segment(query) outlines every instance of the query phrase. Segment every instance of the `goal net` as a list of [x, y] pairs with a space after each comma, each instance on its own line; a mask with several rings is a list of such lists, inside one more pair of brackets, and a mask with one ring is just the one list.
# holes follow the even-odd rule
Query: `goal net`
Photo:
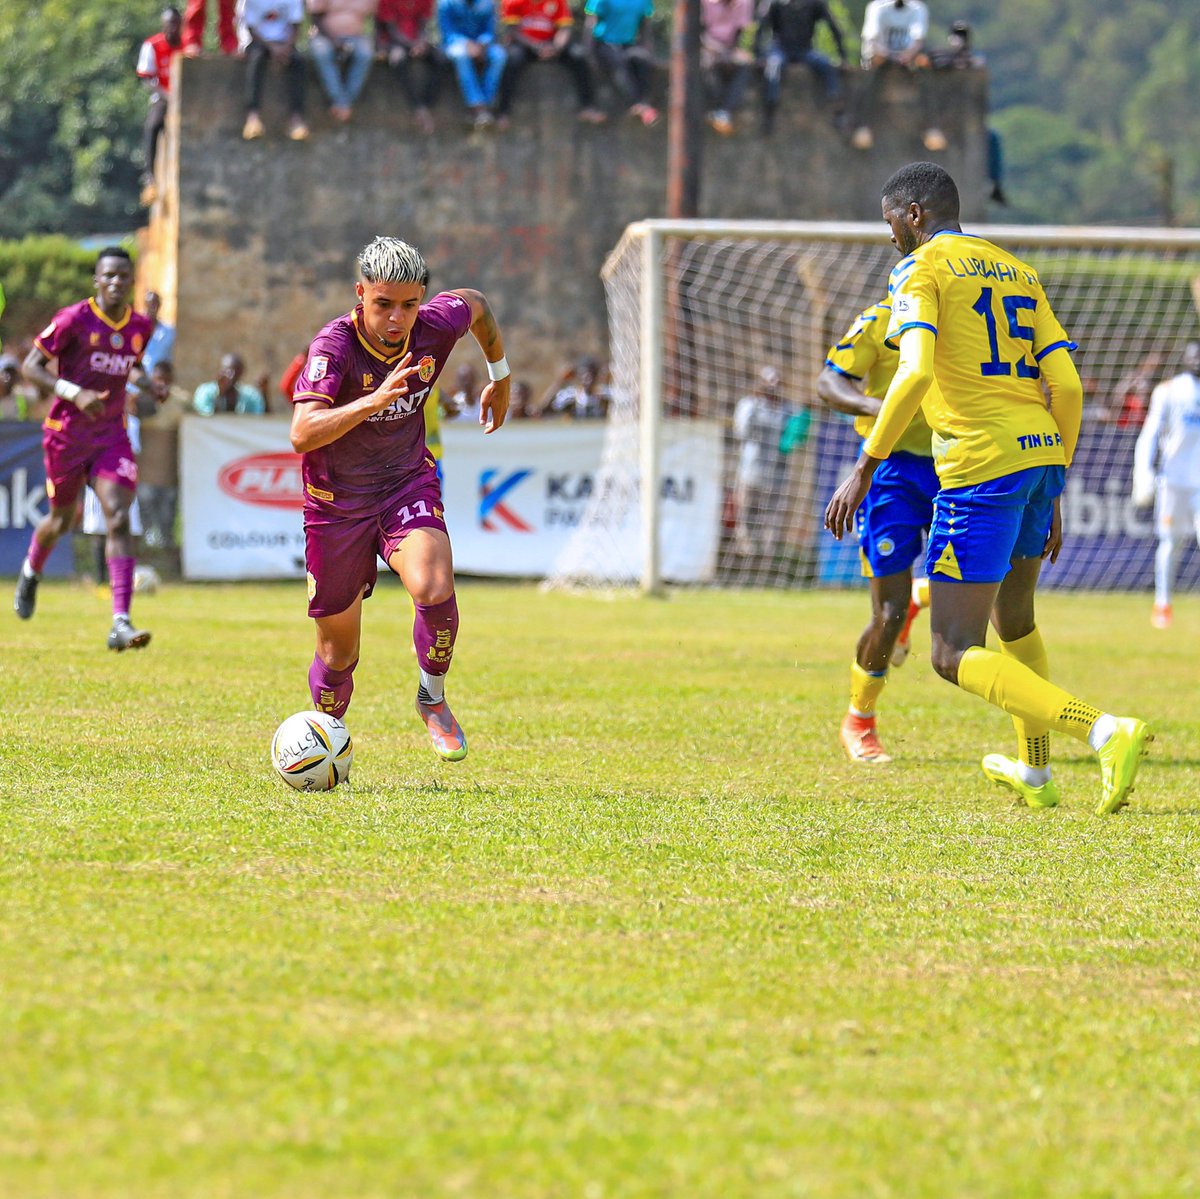
[[[825, 502], [859, 451], [851, 420], [822, 407], [813, 387], [828, 350], [866, 307], [882, 299], [896, 255], [880, 224], [646, 221], [629, 226], [603, 269], [609, 315], [612, 392], [603, 458], [585, 511], [546, 585], [589, 589], [658, 588], [662, 583], [762, 587], [844, 586], [861, 580], [857, 545], [836, 542], [821, 528]], [[1154, 516], [1130, 501], [1133, 448], [1155, 384], [1179, 372], [1184, 344], [1200, 335], [1200, 231], [987, 226], [970, 230], [1015, 252], [1037, 268], [1058, 318], [1079, 346], [1075, 359], [1085, 384], [1084, 427], [1063, 504], [1066, 545], [1057, 565], [1044, 570], [1046, 586], [1140, 590], [1153, 584]], [[1181, 561], [1179, 587], [1200, 588], [1200, 555], [1192, 545]], [[761, 398], [774, 387], [783, 403]]]

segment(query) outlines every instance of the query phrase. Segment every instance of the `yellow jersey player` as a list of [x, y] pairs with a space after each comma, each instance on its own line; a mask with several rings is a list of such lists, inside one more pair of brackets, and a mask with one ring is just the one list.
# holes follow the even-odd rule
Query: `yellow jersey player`
[[[1075, 348], [1054, 316], [1036, 272], [1004, 249], [961, 231], [957, 185], [945, 170], [932, 163], [913, 163], [899, 170], [882, 188], [882, 213], [902, 258], [888, 284], [893, 308], [886, 340], [899, 348], [900, 364], [860, 458], [827, 506], [825, 523], [837, 539], [845, 535], [880, 463], [888, 458], [924, 397], [940, 484], [926, 559], [931, 583], [932, 664], [941, 676], [1010, 713], [1017, 728], [1019, 761], [994, 753], [983, 759], [984, 774], [1014, 791], [1031, 807], [1053, 807], [1060, 800], [1049, 766], [1049, 732], [1057, 729], [1089, 744], [1100, 758], [1103, 784], [1097, 811], [1111, 813], [1126, 803], [1152, 734], [1142, 720], [1106, 714], [1050, 682], [1047, 656], [1035, 619], [1034, 594], [1043, 559], [1056, 560], [1063, 539], [1058, 501], [1079, 434], [1083, 390], [1069, 351]], [[1000, 652], [984, 648], [989, 617], [1000, 639]]]
[[[858, 513], [857, 528], [864, 576], [869, 580], [873, 616], [860, 638], [851, 672], [850, 703], [840, 727], [840, 740], [851, 761], [880, 764], [892, 761], [878, 738], [875, 709], [891, 665], [900, 665], [907, 653], [908, 633], [913, 617], [928, 600], [927, 580], [913, 581], [912, 566], [920, 554], [930, 525], [938, 481], [932, 459], [931, 430], [919, 410], [899, 438], [891, 456], [876, 472]], [[829, 408], [856, 416], [855, 429], [864, 438], [869, 435], [899, 361], [899, 354], [884, 341], [892, 313], [891, 301], [883, 301], [861, 313], [843, 337], [830, 349], [816, 384], [817, 395]]]

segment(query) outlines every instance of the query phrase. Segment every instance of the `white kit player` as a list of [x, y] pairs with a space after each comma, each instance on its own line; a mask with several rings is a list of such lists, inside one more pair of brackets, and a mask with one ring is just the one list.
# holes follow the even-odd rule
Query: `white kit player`
[[1155, 595], [1151, 621], [1155, 628], [1168, 628], [1172, 620], [1171, 593], [1185, 529], [1200, 541], [1200, 341], [1191, 341], [1184, 351], [1182, 373], [1159, 384], [1152, 393], [1148, 416], [1137, 441], [1134, 454], [1133, 501], [1141, 507], [1154, 501], [1158, 544], [1155, 559]]

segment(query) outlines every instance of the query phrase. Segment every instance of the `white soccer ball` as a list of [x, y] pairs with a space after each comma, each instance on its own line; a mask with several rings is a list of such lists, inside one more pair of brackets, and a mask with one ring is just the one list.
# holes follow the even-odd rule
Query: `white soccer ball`
[[134, 572], [133, 587], [135, 593], [146, 595], [152, 595], [156, 593], [161, 581], [159, 574], [153, 566], [144, 565], [136, 567]]
[[272, 740], [270, 752], [272, 764], [282, 779], [294, 789], [310, 792], [330, 790], [348, 778], [353, 757], [353, 742], [345, 724], [340, 719], [319, 711], [306, 711], [289, 716], [277, 729]]

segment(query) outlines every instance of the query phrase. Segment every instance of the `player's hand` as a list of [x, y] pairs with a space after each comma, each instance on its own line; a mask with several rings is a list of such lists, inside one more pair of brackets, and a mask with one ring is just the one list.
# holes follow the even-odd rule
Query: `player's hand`
[[82, 389], [75, 398], [74, 402], [77, 408], [91, 421], [97, 420], [103, 413], [109, 391], [98, 392], [88, 389]]
[[1041, 556], [1043, 560], [1048, 559], [1052, 565], [1057, 561], [1063, 544], [1063, 528], [1060, 504], [1060, 497], [1056, 497], [1053, 504], [1051, 527]]
[[491, 382], [485, 387], [480, 399], [480, 424], [484, 426], [484, 433], [491, 433], [503, 424], [509, 408], [511, 375], [499, 381]]
[[865, 472], [860, 461], [836, 490], [830, 500], [825, 511], [824, 524], [836, 540], [842, 540], [843, 536], [852, 529], [854, 514], [863, 501], [870, 487], [873, 471]]
[[1153, 473], [1149, 471], [1135, 470], [1132, 482], [1132, 501], [1135, 506], [1140, 508], [1149, 506], [1155, 501], [1156, 483]]
[[417, 372], [419, 366], [414, 364], [412, 352], [408, 352], [400, 360], [375, 391], [364, 397], [368, 411], [372, 413], [380, 412], [389, 407], [398, 399], [407, 394], [409, 390], [408, 381], [409, 377]]

